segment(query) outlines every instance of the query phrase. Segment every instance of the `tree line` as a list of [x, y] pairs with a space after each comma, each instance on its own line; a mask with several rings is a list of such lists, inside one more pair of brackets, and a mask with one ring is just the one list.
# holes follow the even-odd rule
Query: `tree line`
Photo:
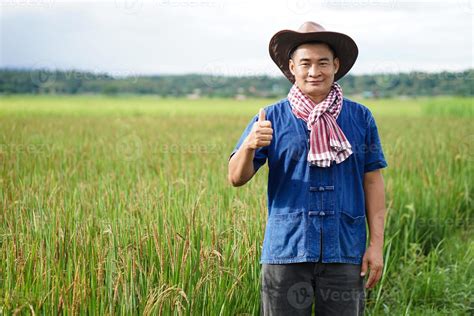
[[[158, 95], [164, 97], [183, 97], [198, 98], [202, 96], [211, 97], [278, 97], [286, 95], [291, 85], [285, 77], [256, 76], [238, 77], [194, 74], [184, 75], [175, 75], [137, 76], [131, 75], [118, 77], [105, 73], [96, 73], [72, 70], [68, 71], [60, 71], [41, 69], [36, 70], [18, 69], [0, 69], [0, 94], [6, 95], [11, 94], [99, 94], [114, 95], [131, 94]], [[444, 95], [473, 96], [472, 81], [474, 77], [474, 70], [470, 69], [460, 72], [439, 72], [435, 73], [415, 72], [392, 74], [348, 75], [339, 80], [346, 95], [362, 95], [366, 97], [429, 96]]]

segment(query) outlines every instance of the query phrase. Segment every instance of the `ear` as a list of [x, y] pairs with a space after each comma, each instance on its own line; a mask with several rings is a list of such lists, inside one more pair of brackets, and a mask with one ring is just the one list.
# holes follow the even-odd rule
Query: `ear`
[[335, 72], [336, 74], [339, 69], [340, 63], [340, 62], [338, 58], [336, 57], [333, 62], [335, 67]]
[[289, 69], [292, 74], [295, 75], [295, 70], [294, 72], [295, 64], [294, 62], [291, 58], [289, 61]]

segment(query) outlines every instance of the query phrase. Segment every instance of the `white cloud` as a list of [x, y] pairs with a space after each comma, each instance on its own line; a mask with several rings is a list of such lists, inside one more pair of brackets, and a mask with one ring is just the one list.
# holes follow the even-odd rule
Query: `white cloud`
[[45, 66], [63, 69], [77, 69], [118, 73], [143, 73], [147, 74], [221, 72], [229, 74], [280, 74], [268, 55], [268, 41], [275, 32], [283, 28], [296, 29], [303, 21], [314, 20], [324, 25], [327, 29], [346, 33], [356, 40], [361, 54], [351, 73], [392, 72], [418, 70], [432, 71], [449, 70], [460, 70], [473, 67], [472, 42], [473, 12], [469, 2], [457, 0], [451, 4], [435, 1], [363, 0], [356, 1], [334, 0], [259, 1], [255, 2], [231, 0], [120, 0], [96, 2], [88, 1], [75, 2], [54, 0], [7, 0], [1, 3], [1, 54], [0, 67], [38, 67]]

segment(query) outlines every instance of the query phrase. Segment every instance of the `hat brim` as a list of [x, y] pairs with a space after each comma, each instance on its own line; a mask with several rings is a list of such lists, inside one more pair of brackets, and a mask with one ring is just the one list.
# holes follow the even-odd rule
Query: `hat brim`
[[295, 80], [289, 68], [289, 55], [292, 50], [298, 46], [305, 43], [316, 41], [327, 43], [335, 51], [336, 57], [338, 57], [340, 64], [338, 72], [335, 75], [334, 81], [338, 80], [348, 73], [356, 61], [358, 54], [358, 48], [354, 40], [348, 36], [342, 33], [327, 31], [323, 31], [304, 33], [288, 30], [282, 30], [274, 35], [271, 39], [269, 45], [269, 52], [272, 59], [291, 83], [295, 83]]

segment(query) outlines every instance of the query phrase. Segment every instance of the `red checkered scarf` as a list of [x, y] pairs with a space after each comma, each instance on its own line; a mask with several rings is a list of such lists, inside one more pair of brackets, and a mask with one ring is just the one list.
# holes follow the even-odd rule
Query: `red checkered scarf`
[[304, 120], [307, 124], [308, 129], [311, 130], [310, 135], [310, 148], [307, 159], [313, 165], [321, 167], [329, 167], [332, 160], [339, 164], [352, 154], [351, 146], [336, 121], [342, 108], [343, 100], [342, 89], [338, 83], [334, 82], [328, 95], [324, 100], [317, 104], [309, 98], [294, 84], [289, 93], [288, 98], [295, 116]]

